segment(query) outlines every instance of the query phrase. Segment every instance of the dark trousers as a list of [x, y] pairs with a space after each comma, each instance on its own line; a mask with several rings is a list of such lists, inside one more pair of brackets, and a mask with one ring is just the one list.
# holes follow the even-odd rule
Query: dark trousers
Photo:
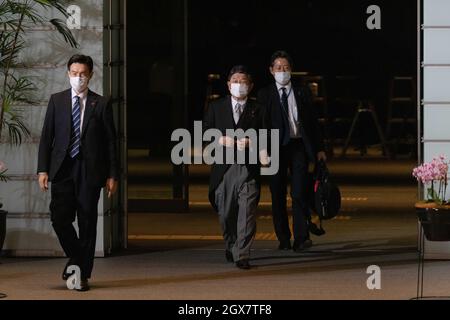
[[280, 242], [289, 241], [291, 236], [288, 217], [286, 200], [288, 179], [287, 173], [288, 167], [291, 175], [291, 191], [293, 218], [293, 225], [294, 241], [302, 242], [309, 238], [309, 234], [307, 220], [310, 213], [307, 200], [307, 185], [308, 161], [304, 145], [302, 139], [291, 139], [288, 145], [280, 147], [280, 165], [278, 173], [270, 177], [270, 187], [272, 199], [272, 210], [274, 227], [277, 237]]
[[[73, 159], [67, 156], [51, 185], [51, 199], [50, 208], [52, 224], [61, 245], [65, 253], [69, 259], [69, 264], [74, 264], [79, 266], [81, 270], [81, 277], [87, 279], [91, 277], [95, 252], [96, 240], [97, 222], [98, 214], [97, 210], [100, 193], [101, 188], [88, 185], [85, 162], [78, 157]], [[78, 236], [73, 225], [76, 216], [79, 230]]]

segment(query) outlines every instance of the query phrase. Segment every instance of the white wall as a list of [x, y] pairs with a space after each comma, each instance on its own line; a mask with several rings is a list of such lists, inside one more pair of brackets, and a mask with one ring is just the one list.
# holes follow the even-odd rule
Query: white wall
[[[438, 155], [443, 154], [450, 158], [450, 45], [450, 0], [423, 0], [423, 24], [424, 28], [422, 41], [423, 45], [423, 54], [422, 61], [424, 65], [422, 69], [423, 90], [423, 94], [422, 98], [424, 102], [423, 109], [423, 161], [429, 161], [434, 157]], [[425, 252], [426, 258], [435, 258], [450, 259], [450, 242], [430, 242], [426, 241], [425, 248]]]
[[[30, 31], [27, 35], [27, 48], [23, 51], [21, 58], [29, 67], [19, 72], [32, 76], [39, 89], [35, 98], [40, 103], [36, 106], [24, 106], [26, 121], [32, 133], [32, 138], [24, 143], [19, 147], [10, 147], [2, 143], [0, 147], [0, 159], [6, 163], [12, 180], [6, 183], [0, 183], [0, 197], [5, 209], [9, 212], [7, 220], [7, 232], [4, 249], [6, 253], [19, 256], [60, 256], [64, 255], [51, 225], [49, 213], [50, 194], [44, 194], [39, 190], [36, 179], [38, 143], [50, 94], [64, 90], [70, 87], [66, 72], [66, 63], [72, 54], [81, 53], [92, 56], [94, 63], [94, 77], [89, 88], [101, 95], [103, 91], [103, 0], [80, 0], [72, 2], [81, 8], [81, 30], [72, 30], [80, 45], [79, 49], [74, 49], [64, 42], [57, 32], [50, 30], [44, 31], [40, 30]], [[105, 253], [105, 242], [108, 247], [108, 235], [104, 231], [109, 222], [103, 215], [103, 194], [99, 202], [99, 216], [96, 255], [102, 257]], [[65, 18], [55, 12], [42, 13], [46, 16]]]

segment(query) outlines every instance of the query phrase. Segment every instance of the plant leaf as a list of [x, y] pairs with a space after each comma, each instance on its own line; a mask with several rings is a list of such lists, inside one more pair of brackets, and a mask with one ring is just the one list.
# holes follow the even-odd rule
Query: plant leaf
[[432, 188], [428, 188], [427, 191], [428, 191], [427, 194], [428, 199], [431, 200], [435, 202], [441, 202], [441, 198], [440, 200], [439, 196], [436, 191]]
[[70, 46], [74, 48], [78, 48], [78, 43], [69, 28], [68, 28], [66, 23], [60, 19], [51, 19], [50, 22], [58, 31], [63, 37], [66, 42], [70, 44]]

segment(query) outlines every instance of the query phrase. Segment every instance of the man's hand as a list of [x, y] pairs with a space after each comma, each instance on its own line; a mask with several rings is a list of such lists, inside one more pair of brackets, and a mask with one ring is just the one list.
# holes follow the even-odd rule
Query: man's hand
[[240, 152], [241, 151], [250, 146], [251, 142], [252, 141], [248, 138], [244, 138], [237, 141], [237, 148]]
[[264, 149], [260, 151], [260, 162], [262, 167], [268, 167], [270, 163], [270, 160], [266, 149]]
[[117, 188], [117, 181], [113, 178], [108, 178], [105, 186], [108, 192], [108, 198], [109, 198], [116, 192]]
[[325, 152], [323, 151], [321, 151], [317, 153], [317, 157], [318, 161], [322, 161], [326, 162], [327, 161], [327, 157]]
[[48, 174], [46, 173], [39, 173], [39, 177], [38, 178], [40, 189], [45, 192], [48, 190]]
[[219, 140], [219, 144], [220, 144], [227, 147], [233, 147], [234, 145], [234, 140], [231, 138], [227, 136], [221, 136]]

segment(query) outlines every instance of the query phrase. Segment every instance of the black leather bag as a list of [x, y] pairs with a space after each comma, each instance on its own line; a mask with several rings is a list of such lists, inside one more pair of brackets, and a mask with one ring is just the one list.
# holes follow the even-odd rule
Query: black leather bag
[[338, 215], [339, 211], [341, 207], [341, 194], [339, 189], [337, 185], [330, 180], [330, 174], [325, 162], [318, 162], [317, 167], [314, 184], [314, 210], [321, 220], [328, 220], [333, 218]]
[[311, 233], [319, 236], [325, 234], [325, 231], [322, 226], [322, 220], [329, 220], [337, 216], [341, 207], [341, 194], [337, 185], [330, 180], [330, 174], [325, 162], [321, 161], [315, 165], [314, 173], [309, 174], [308, 196], [310, 209], [318, 215], [320, 222], [320, 228], [311, 222], [311, 218], [309, 216], [309, 228]]

